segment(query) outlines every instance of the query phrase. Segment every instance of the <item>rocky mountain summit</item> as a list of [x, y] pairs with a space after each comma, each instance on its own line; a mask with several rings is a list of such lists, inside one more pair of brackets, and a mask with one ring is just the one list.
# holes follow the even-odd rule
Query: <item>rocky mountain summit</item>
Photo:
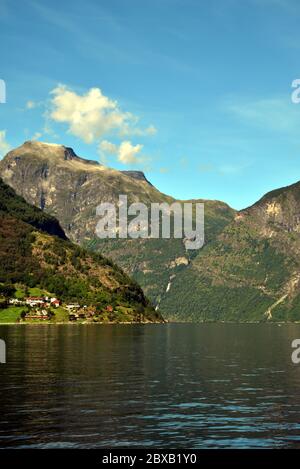
[[68, 237], [73, 240], [81, 243], [91, 239], [95, 236], [96, 206], [102, 202], [117, 202], [119, 194], [128, 194], [128, 199], [130, 203], [140, 200], [142, 194], [142, 200], [146, 203], [158, 201], [172, 201], [171, 197], [165, 196], [148, 183], [142, 172], [124, 172], [111, 169], [101, 165], [97, 162], [84, 159], [77, 156], [73, 150], [62, 145], [28, 141], [16, 149], [8, 153], [1, 163], [1, 175], [4, 181], [11, 186], [30, 203], [55, 216], [59, 219]]

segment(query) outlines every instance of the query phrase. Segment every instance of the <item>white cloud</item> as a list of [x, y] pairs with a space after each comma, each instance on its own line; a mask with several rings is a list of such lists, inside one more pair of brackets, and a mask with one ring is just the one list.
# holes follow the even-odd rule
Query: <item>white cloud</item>
[[6, 140], [6, 130], [1, 130], [0, 133], [0, 157], [2, 157], [9, 151], [11, 147], [7, 141]]
[[121, 135], [125, 135], [144, 136], [152, 136], [156, 134], [157, 132], [157, 130], [152, 124], [145, 129], [135, 128], [131, 128], [125, 125], [121, 132]]
[[26, 102], [26, 106], [25, 106], [27, 110], [37, 109], [38, 108], [45, 107], [46, 103], [45, 101], [37, 101], [29, 100]]
[[31, 140], [37, 140], [41, 138], [42, 137], [42, 133], [40, 132], [35, 132], [35, 133], [31, 138]]
[[226, 105], [228, 111], [239, 118], [249, 122], [258, 127], [272, 131], [299, 135], [300, 113], [300, 107], [292, 103], [290, 94], [285, 98], [279, 97], [256, 100], [245, 100], [238, 102], [231, 102]]
[[202, 174], [206, 174], [211, 173], [220, 174], [226, 176], [233, 176], [242, 173], [250, 167], [252, 163], [245, 161], [238, 161], [234, 160], [224, 164], [219, 165], [210, 163], [202, 163], [198, 165], [197, 170]]
[[112, 154], [117, 154], [118, 150], [118, 146], [106, 140], [103, 140], [99, 145], [99, 150], [105, 153]]
[[132, 145], [130, 141], [125, 141], [120, 144], [118, 152], [118, 160], [123, 163], [125, 164], [136, 163], [140, 161], [139, 154], [143, 147], [144, 146], [140, 144], [134, 145], [136, 146]]
[[145, 130], [145, 133], [148, 135], [155, 135], [157, 133], [157, 129], [152, 125], [148, 126]]
[[34, 101], [30, 100], [28, 102], [27, 100], [26, 107], [28, 109], [34, 109], [37, 105]]
[[118, 161], [124, 164], [140, 163], [144, 161], [144, 157], [140, 154], [144, 146], [140, 144], [134, 145], [129, 141], [124, 141], [119, 145], [114, 144], [104, 139], [99, 145], [99, 152], [102, 157], [104, 152], [104, 154], [116, 155]]
[[68, 131], [72, 134], [78, 137], [88, 144], [98, 140], [105, 135], [117, 134], [121, 136], [128, 135], [153, 135], [156, 131], [155, 127], [151, 125], [146, 129], [139, 129], [136, 125], [138, 118], [129, 112], [124, 112], [120, 109], [117, 101], [112, 100], [103, 94], [100, 88], [92, 88], [82, 95], [76, 93], [64, 85], [60, 85], [50, 92], [52, 96], [51, 103], [51, 110], [48, 116], [54, 121], [68, 124]]
[[159, 168], [159, 173], [164, 174], [166, 174], [170, 172], [170, 168], [166, 167], [163, 167]]

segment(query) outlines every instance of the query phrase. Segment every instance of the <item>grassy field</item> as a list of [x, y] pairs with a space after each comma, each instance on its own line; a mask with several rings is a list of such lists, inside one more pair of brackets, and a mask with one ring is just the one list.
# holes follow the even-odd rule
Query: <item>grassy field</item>
[[[37, 297], [50, 296], [54, 296], [56, 295], [52, 295], [48, 292], [39, 288], [35, 287], [33, 288], [28, 288], [28, 296]], [[24, 288], [17, 286], [15, 295], [14, 296], [19, 299], [23, 299], [26, 295]]]
[[53, 320], [56, 322], [68, 322], [69, 320], [69, 313], [63, 308], [59, 307], [52, 310], [53, 311], [55, 315], [52, 320]]
[[[16, 323], [20, 318], [20, 316], [23, 310], [27, 310], [27, 307], [22, 307], [12, 306], [5, 309], [0, 309], [0, 324], [3, 323]], [[67, 311], [62, 308], [58, 308], [52, 311], [56, 314], [55, 315], [52, 319], [51, 322], [68, 322], [69, 320], [69, 315]], [[35, 322], [39, 322], [36, 320], [27, 320], [26, 323]], [[45, 321], [40, 321], [43, 322]]]
[[22, 311], [27, 309], [24, 307], [9, 307], [5, 309], [0, 309], [0, 323], [15, 323], [20, 317]]

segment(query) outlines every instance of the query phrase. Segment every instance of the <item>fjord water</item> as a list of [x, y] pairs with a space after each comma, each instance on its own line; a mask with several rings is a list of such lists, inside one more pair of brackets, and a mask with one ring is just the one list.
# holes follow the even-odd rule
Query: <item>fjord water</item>
[[225, 324], [169, 324], [165, 325], [118, 325], [112, 326], [86, 325], [20, 325], [0, 327], [0, 338], [5, 339], [7, 346], [7, 365], [0, 364], [0, 448], [111, 448], [115, 447], [204, 448], [219, 448], [300, 447], [300, 366], [291, 362], [291, 341], [300, 337], [300, 325], [248, 324], [243, 325]]

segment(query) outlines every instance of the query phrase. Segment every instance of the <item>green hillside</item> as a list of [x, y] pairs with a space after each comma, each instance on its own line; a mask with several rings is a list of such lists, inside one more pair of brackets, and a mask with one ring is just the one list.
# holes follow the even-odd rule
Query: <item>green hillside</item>
[[216, 239], [202, 249], [180, 279], [174, 279], [172, 286], [174, 294], [163, 297], [162, 310], [174, 310], [173, 319], [185, 318], [189, 320], [258, 321], [300, 321], [300, 228], [299, 223], [300, 183], [269, 193], [251, 207], [240, 212]]
[[[127, 276], [121, 269], [99, 254], [89, 252], [67, 240], [57, 221], [40, 210], [30, 206], [9, 187], [0, 180], [0, 282], [1, 286], [22, 285], [26, 288], [37, 287], [56, 295], [64, 303], [75, 302], [81, 305], [93, 306], [99, 314], [109, 305], [112, 310], [110, 320], [121, 319], [125, 321], [148, 320], [161, 320], [160, 314], [154, 310], [138, 285]], [[60, 237], [52, 234], [56, 229]]]

